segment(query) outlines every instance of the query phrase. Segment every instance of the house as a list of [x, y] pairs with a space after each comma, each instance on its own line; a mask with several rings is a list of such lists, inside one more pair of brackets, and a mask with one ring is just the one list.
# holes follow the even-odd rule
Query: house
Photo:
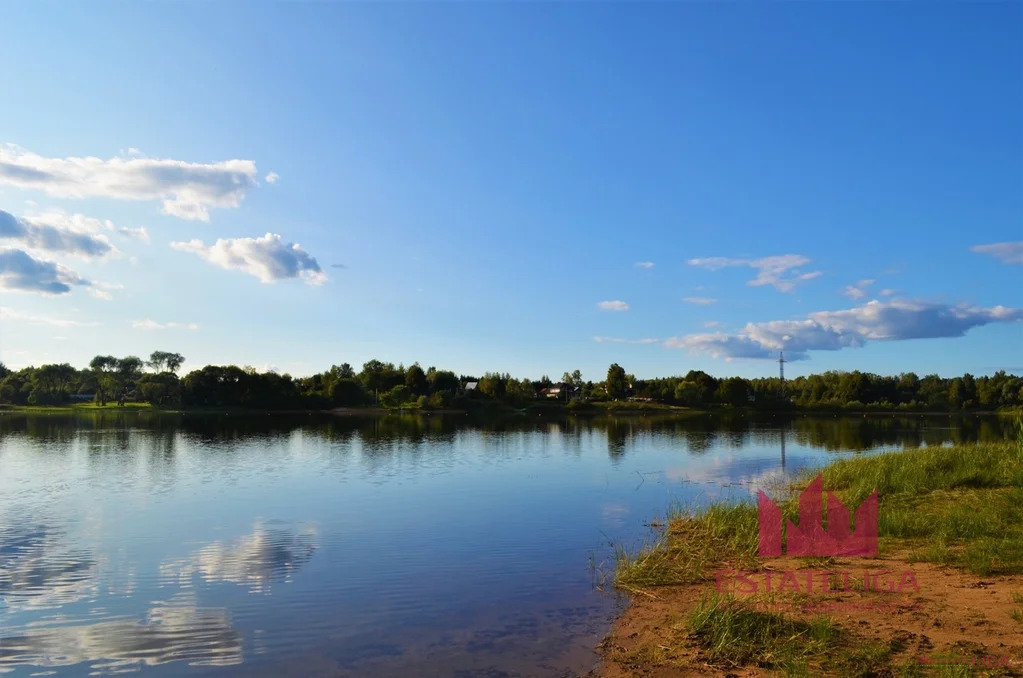
[[577, 400], [581, 399], [581, 387], [561, 382], [545, 388], [540, 392], [547, 398], [552, 399], [557, 399], [566, 401]]

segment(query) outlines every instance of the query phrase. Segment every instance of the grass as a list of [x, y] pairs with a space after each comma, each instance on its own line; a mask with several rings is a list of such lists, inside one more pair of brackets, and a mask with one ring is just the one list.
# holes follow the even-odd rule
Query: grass
[[804, 620], [772, 612], [763, 612], [739, 605], [730, 596], [714, 595], [706, 597], [683, 619], [672, 626], [671, 632], [656, 645], [643, 646], [620, 658], [624, 663], [648, 667], [683, 665], [687, 648], [696, 648], [702, 653], [701, 661], [727, 670], [735, 667], [753, 665], [772, 670], [787, 676], [810, 677], [825, 673], [860, 678], [885, 675], [895, 648], [875, 642], [848, 643], [840, 628], [832, 619], [822, 616]]
[[28, 413], [61, 413], [81, 411], [119, 411], [158, 410], [149, 403], [143, 402], [126, 402], [123, 406], [119, 406], [115, 400], [104, 406], [94, 402], [87, 402], [57, 405], [40, 406], [26, 405], [0, 406], [0, 411], [5, 412]]
[[633, 555], [620, 548], [616, 552], [615, 584], [621, 588], [633, 589], [664, 585], [696, 583], [705, 579], [709, 571], [726, 562], [737, 568], [749, 568], [755, 564], [758, 544], [756, 507], [750, 504], [714, 504], [697, 510], [679, 509], [669, 516], [665, 532], [657, 543]]
[[[935, 562], [961, 567], [979, 575], [1023, 573], [1023, 448], [1013, 442], [916, 449], [837, 461], [822, 470], [826, 490], [835, 492], [849, 507], [858, 506], [875, 488], [879, 493], [879, 531], [883, 551], [909, 550], [909, 561]], [[615, 585], [633, 590], [656, 586], [690, 584], [705, 580], [713, 569], [726, 563], [737, 569], [754, 569], [758, 542], [756, 505], [751, 502], [678, 509], [669, 515], [665, 532], [657, 542], [635, 553], [617, 549]], [[785, 518], [797, 519], [799, 492], [816, 470], [788, 488], [788, 496], [780, 502]]]
[[[922, 448], [842, 460], [806, 474], [795, 483], [772, 493], [786, 518], [797, 518], [799, 493], [816, 473], [823, 473], [824, 487], [853, 509], [875, 490], [879, 493], [879, 531], [882, 555], [946, 564], [980, 575], [1023, 573], [1023, 423], [1017, 441]], [[727, 604], [730, 599], [719, 595], [704, 599], [661, 645], [632, 652], [628, 660], [638, 664], [661, 665], [684, 655], [684, 647], [698, 647], [712, 663], [725, 666], [760, 665], [791, 676], [830, 675], [855, 676], [935, 676], [1002, 675], [964, 666], [919, 666], [914, 658], [895, 667], [895, 655], [905, 650], [894, 642], [891, 647], [843, 634], [830, 618], [804, 619]], [[718, 568], [757, 570], [757, 506], [750, 501], [736, 504], [717, 504], [671, 511], [660, 539], [635, 553], [618, 549], [614, 584], [620, 588], [648, 593], [651, 587], [707, 582]], [[1012, 619], [1023, 624], [1023, 594], [1013, 595]], [[826, 569], [833, 563], [829, 558], [805, 558], [802, 563], [809, 568]]]
[[808, 621], [798, 620], [782, 614], [763, 612], [732, 604], [733, 600], [724, 596], [714, 596], [702, 600], [688, 617], [688, 626], [692, 637], [714, 663], [737, 666], [749, 664], [785, 669], [789, 672], [800, 672], [808, 668], [809, 661], [822, 656], [834, 647], [838, 634], [838, 627], [827, 617], [818, 617]]
[[857, 505], [876, 489], [879, 494], [879, 531], [882, 552], [909, 549], [909, 561], [935, 562], [959, 567], [979, 575], [1023, 573], [1023, 443], [1004, 442], [914, 449], [879, 455], [837, 461], [823, 470], [824, 484], [850, 506]]

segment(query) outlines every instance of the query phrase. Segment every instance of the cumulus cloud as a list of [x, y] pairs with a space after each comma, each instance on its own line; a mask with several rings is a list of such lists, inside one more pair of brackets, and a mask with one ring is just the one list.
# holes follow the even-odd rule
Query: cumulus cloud
[[265, 283], [271, 283], [281, 279], [299, 278], [311, 285], [321, 285], [328, 279], [314, 258], [297, 244], [284, 242], [279, 234], [268, 233], [260, 238], [219, 239], [209, 247], [197, 239], [186, 242], [172, 242], [171, 246], [175, 249], [196, 254], [211, 263], [225, 269], [242, 271], [258, 278]]
[[18, 218], [0, 209], [0, 239], [16, 241], [27, 249], [46, 252], [54, 252], [86, 258], [98, 258], [119, 253], [104, 234], [97, 234], [62, 223], [55, 223], [44, 218]]
[[50, 195], [67, 198], [83, 198], [96, 197], [126, 200], [161, 200], [163, 212], [184, 219], [209, 221], [209, 208], [239, 207], [247, 190], [256, 186], [258, 173], [254, 161], [235, 159], [212, 163], [194, 163], [178, 160], [141, 157], [134, 155], [104, 159], [96, 157], [49, 158], [32, 153], [15, 146], [0, 146], [0, 184], [43, 191]]
[[873, 279], [865, 279], [859, 281], [853, 285], [847, 285], [844, 289], [842, 294], [853, 300], [858, 300], [866, 297], [868, 293], [865, 289], [877, 282]]
[[686, 297], [682, 300], [687, 303], [699, 305], [711, 305], [717, 303], [718, 300], [714, 298], [704, 297]]
[[861, 346], [870, 341], [898, 340], [963, 336], [971, 328], [997, 322], [1011, 322], [1023, 319], [1023, 310], [999, 306], [984, 308], [964, 304], [950, 305], [909, 300], [896, 300], [882, 302], [874, 300], [853, 309], [809, 313], [806, 319], [749, 323], [736, 334], [714, 333], [693, 334], [669, 339], [664, 344], [671, 348], [683, 348], [721, 358], [773, 358], [783, 349], [790, 360], [806, 359], [811, 350], [833, 350]]
[[46, 225], [56, 228], [75, 232], [99, 235], [114, 233], [127, 238], [149, 241], [148, 231], [143, 227], [134, 227], [118, 226], [109, 220], [96, 218], [76, 213], [70, 214], [58, 209], [52, 209], [44, 212], [25, 215], [22, 219], [33, 224]]
[[991, 256], [1006, 264], [1023, 264], [1023, 241], [1018, 241], [1014, 242], [1005, 242], [973, 246], [971, 251]]
[[151, 330], [174, 329], [181, 329], [198, 330], [198, 323], [188, 323], [170, 322], [162, 323], [149, 319], [131, 321], [131, 327], [138, 329]]
[[626, 302], [618, 300], [611, 300], [607, 301], [602, 301], [597, 303], [598, 308], [603, 311], [613, 311], [617, 312], [624, 311], [628, 311], [630, 307]]
[[598, 343], [609, 343], [632, 344], [653, 344], [658, 343], [662, 340], [656, 338], [634, 339], [619, 338], [600, 336], [594, 336], [594, 341]]
[[718, 257], [688, 259], [688, 264], [714, 271], [729, 267], [747, 267], [755, 269], [757, 273], [755, 278], [746, 283], [750, 286], [761, 286], [770, 285], [783, 292], [791, 292], [798, 283], [816, 278], [822, 275], [820, 271], [801, 273], [799, 268], [810, 263], [810, 259], [801, 255], [788, 254], [754, 259]]
[[275, 184], [279, 179], [279, 175], [274, 172], [269, 172], [265, 177], [265, 181], [270, 184]]
[[651, 269], [655, 266], [654, 262], [648, 261], [641, 261], [635, 263], [635, 267], [646, 269]]
[[71, 291], [72, 286], [88, 286], [92, 284], [72, 270], [55, 262], [37, 259], [20, 249], [9, 248], [0, 250], [0, 289], [37, 292], [48, 294], [63, 294]]

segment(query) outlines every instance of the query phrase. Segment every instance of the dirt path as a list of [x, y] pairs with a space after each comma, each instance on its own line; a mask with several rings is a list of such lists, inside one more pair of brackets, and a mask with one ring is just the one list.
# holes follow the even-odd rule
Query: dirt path
[[[937, 662], [941, 653], [951, 653], [961, 662], [976, 656], [1009, 663], [1007, 668], [972, 667], [966, 675], [1023, 676], [1023, 619], [1013, 619], [1013, 610], [1023, 610], [1023, 604], [1014, 601], [1013, 594], [1023, 595], [1023, 575], [981, 577], [943, 566], [892, 559], [844, 558], [813, 568], [796, 559], [781, 558], [763, 562], [761, 570], [747, 578], [757, 583], [758, 596], [748, 593], [753, 585], [722, 576], [721, 589], [737, 586], [734, 596], [749, 603], [756, 601], [770, 611], [784, 611], [804, 620], [815, 615], [801, 605], [825, 610], [839, 626], [843, 645], [852, 649], [873, 645], [889, 648], [884, 663], [861, 675], [893, 676], [935, 675], [934, 669], [921, 663], [921, 658]], [[755, 666], [714, 665], [686, 630], [686, 616], [704, 597], [715, 592], [718, 583], [713, 576], [699, 585], [650, 588], [649, 595], [638, 594], [601, 645], [602, 666], [589, 675], [595, 678], [706, 676], [752, 677], [778, 675], [778, 671]], [[805, 575], [809, 572], [849, 571], [851, 590], [825, 590], [823, 574], [815, 574], [809, 582], [814, 588], [808, 594]], [[877, 577], [878, 587], [895, 591], [863, 591], [861, 584], [865, 563], [874, 574], [888, 569], [892, 574]], [[764, 597], [767, 573], [772, 574], [772, 596]], [[911, 569], [912, 581], [903, 574]], [[777, 590], [784, 580], [784, 591]]]

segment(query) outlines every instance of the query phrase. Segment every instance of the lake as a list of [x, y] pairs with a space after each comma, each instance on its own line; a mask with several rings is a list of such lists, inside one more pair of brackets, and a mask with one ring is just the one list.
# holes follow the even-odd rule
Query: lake
[[636, 549], [653, 535], [647, 524], [673, 505], [743, 497], [784, 475], [844, 456], [915, 446], [1013, 437], [1009, 419], [889, 416], [765, 418], [702, 416], [680, 419], [641, 416], [564, 419], [515, 417], [498, 421], [475, 421], [463, 416], [349, 418], [324, 415], [175, 416], [110, 412], [91, 415], [0, 415], [0, 672], [12, 675], [106, 675], [139, 670], [154, 676], [559, 676], [585, 673], [598, 661], [594, 649], [627, 599], [599, 586], [613, 569], [613, 543]]

